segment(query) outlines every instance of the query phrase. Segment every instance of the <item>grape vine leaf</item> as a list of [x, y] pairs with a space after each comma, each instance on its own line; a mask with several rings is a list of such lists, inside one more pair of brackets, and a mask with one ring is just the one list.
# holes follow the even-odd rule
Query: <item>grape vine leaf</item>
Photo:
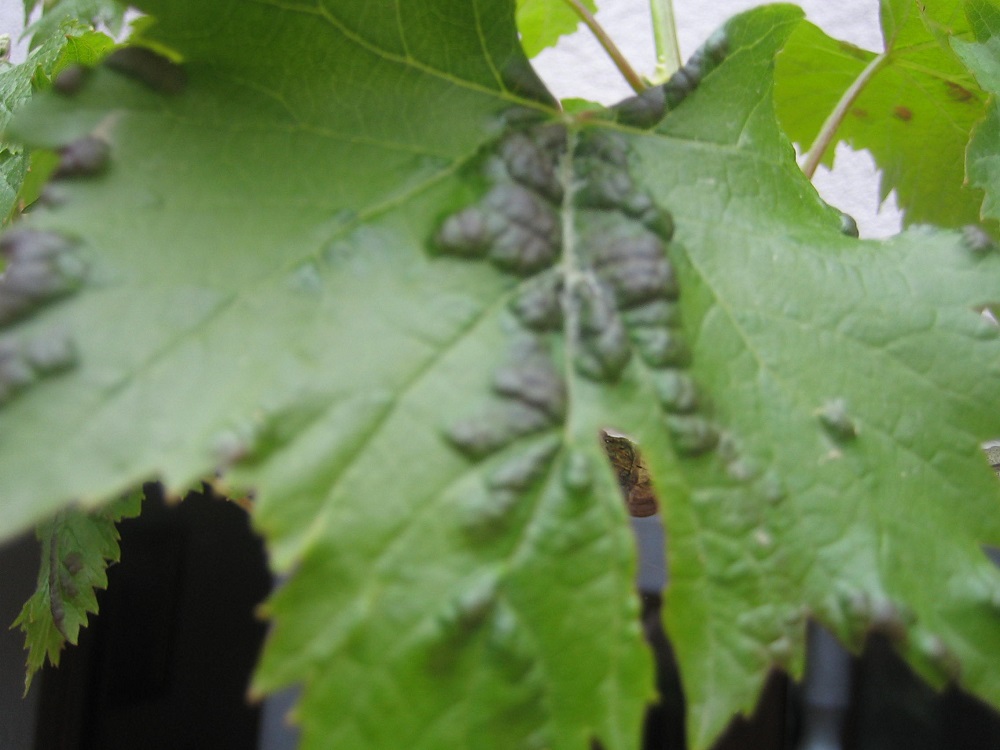
[[31, 37], [31, 48], [37, 47], [62, 34], [63, 28], [69, 25], [104, 27], [117, 36], [122, 30], [126, 5], [115, 0], [57, 0], [53, 2], [42, 0], [24, 0], [25, 21], [28, 25], [35, 11], [40, 8], [41, 12], [37, 19], [26, 28], [24, 34]]
[[[1000, 257], [944, 231], [913, 230], [885, 244], [852, 240], [803, 177], [773, 115], [771, 77], [774, 55], [802, 19], [788, 5], [759, 9], [727, 24], [728, 55], [651, 133], [608, 118], [560, 118], [519, 52], [511, 4], [446, 0], [393, 6], [343, 2], [337, 10], [149, 1], [141, 7], [160, 19], [148, 41], [177, 51], [183, 70], [139, 54], [131, 78], [100, 67], [74, 97], [43, 97], [20, 116], [15, 130], [38, 146], [59, 147], [89, 135], [109, 143], [107, 163], [62, 181], [66, 201], [34, 213], [7, 242], [63, 261], [61, 295], [2, 331], [16, 353], [54, 340], [73, 356], [9, 393], [0, 415], [0, 475], [11, 477], [0, 507], [11, 533], [74, 498], [94, 505], [152, 476], [177, 490], [218, 468], [234, 490], [255, 489], [254, 523], [266, 538], [275, 570], [291, 577], [265, 608], [276, 621], [253, 686], [258, 693], [301, 682], [304, 747], [585, 747], [596, 738], [609, 750], [634, 746], [652, 677], [636, 623], [631, 544], [613, 475], [601, 451], [600, 428], [614, 428], [637, 440], [662, 498], [670, 532], [669, 630], [682, 666], [692, 747], [705, 748], [735, 712], [749, 710], [770, 667], [800, 672], [805, 619], [815, 615], [856, 646], [871, 626], [890, 630], [913, 665], [933, 680], [951, 677], [997, 705], [1000, 687], [987, 665], [1000, 644], [1000, 578], [978, 546], [1000, 540], [997, 486], [978, 442], [1000, 433], [996, 414], [997, 334], [972, 308], [992, 301]], [[677, 237], [664, 258], [667, 207], [674, 215]]]
[[27, 664], [25, 690], [29, 688], [34, 675], [48, 660], [51, 665], [58, 665], [61, 652], [67, 643], [76, 644], [80, 628], [87, 624], [88, 615], [98, 611], [95, 590], [107, 587], [106, 567], [120, 559], [119, 539], [116, 524], [123, 519], [138, 516], [141, 504], [141, 494], [133, 493], [94, 511], [86, 512], [72, 508], [62, 511], [38, 526], [36, 533], [41, 544], [41, 563], [36, 591], [26, 603], [12, 626], [20, 627], [26, 635]]
[[[564, 0], [516, 0], [516, 20], [523, 48], [528, 57], [534, 57], [545, 48], [555, 45], [561, 36], [575, 32], [580, 25], [580, 18]], [[596, 12], [596, 0], [581, 0], [582, 5], [592, 12]]]
[[[36, 86], [44, 87], [48, 82], [48, 77], [72, 62], [89, 62], [93, 57], [94, 50], [102, 44], [101, 40], [111, 41], [105, 35], [89, 31], [84, 27], [70, 22], [62, 27], [61, 33], [47, 37], [45, 41], [31, 51], [26, 60], [16, 65], [6, 65], [0, 68], [0, 134], [5, 130], [13, 115], [30, 96]], [[28, 171], [30, 156], [17, 144], [0, 141], [0, 222], [6, 226], [17, 207], [20, 189]]]
[[[949, 39], [971, 37], [961, 0], [946, 0], [925, 4], [907, 0], [882, 0], [883, 39], [889, 58], [862, 90], [837, 131], [836, 138], [857, 150], [868, 149], [881, 171], [880, 191], [882, 200], [895, 189], [905, 224], [928, 223], [954, 227], [979, 222], [982, 192], [965, 184], [965, 151], [972, 128], [985, 114], [987, 96], [948, 44]], [[801, 24], [777, 58], [775, 99], [780, 123], [803, 151], [810, 149], [825, 120], [843, 94], [877, 55], [829, 36], [812, 24]], [[822, 162], [831, 167], [835, 154], [831, 145]]]
[[985, 119], [976, 126], [966, 154], [969, 183], [985, 191], [982, 213], [985, 218], [1000, 219], [1000, 199], [995, 188], [1000, 183], [997, 162], [998, 145], [1000, 141], [1000, 112], [996, 98], [1000, 93], [1000, 12], [993, 3], [980, 0], [966, 4], [968, 14], [976, 37], [976, 42], [956, 40], [952, 43], [958, 55], [975, 75], [982, 88], [991, 95]]

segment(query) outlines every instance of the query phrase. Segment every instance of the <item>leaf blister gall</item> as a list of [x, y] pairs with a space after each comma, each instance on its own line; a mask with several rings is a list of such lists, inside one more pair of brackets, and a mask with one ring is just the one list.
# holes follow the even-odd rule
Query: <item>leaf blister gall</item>
[[563, 284], [562, 275], [553, 271], [549, 271], [538, 275], [524, 282], [509, 303], [509, 308], [524, 327], [537, 332], [550, 332], [560, 330], [563, 324], [563, 313], [561, 299]]
[[57, 298], [75, 290], [83, 279], [85, 268], [83, 262], [75, 255], [73, 243], [60, 234], [23, 229], [16, 229], [0, 237], [0, 251], [8, 260], [8, 264], [0, 279], [0, 326], [33, 311], [42, 303]]
[[500, 465], [489, 475], [488, 484], [492, 489], [511, 489], [521, 491], [526, 490], [540, 478], [558, 450], [559, 440], [554, 438], [549, 440], [543, 440], [538, 444], [529, 448]]
[[843, 442], [854, 439], [858, 434], [858, 428], [856, 422], [850, 415], [847, 408], [846, 401], [842, 398], [833, 398], [824, 403], [815, 413], [822, 426], [830, 436], [839, 442]]
[[105, 67], [127, 76], [160, 93], [173, 95], [180, 94], [186, 86], [187, 80], [185, 71], [178, 65], [150, 49], [142, 47], [125, 47], [114, 51], [102, 61]]
[[432, 243], [440, 253], [469, 258], [486, 257], [500, 270], [522, 276], [531, 276], [554, 264], [561, 251], [562, 231], [556, 207], [563, 194], [563, 187], [558, 177], [557, 166], [566, 146], [566, 129], [557, 125], [537, 125], [527, 128], [513, 129], [498, 142], [494, 153], [484, 160], [482, 172], [490, 187], [481, 200], [450, 215], [441, 223]]
[[9, 339], [0, 341], [0, 406], [19, 392], [30, 386], [43, 377], [60, 373], [75, 366], [77, 362], [77, 352], [72, 342], [66, 334], [59, 332], [51, 332], [23, 341]]
[[699, 405], [697, 387], [692, 377], [684, 372], [674, 369], [663, 369], [655, 372], [653, 376], [655, 389], [661, 406], [667, 411], [674, 413], [689, 413], [695, 411]]
[[720, 29], [711, 35], [693, 54], [689, 60], [662, 86], [667, 108], [672, 109], [676, 107], [695, 90], [702, 80], [724, 60], [728, 52], [729, 44], [724, 31]]
[[716, 428], [704, 417], [696, 415], [668, 415], [666, 419], [666, 423], [679, 453], [691, 457], [698, 456], [708, 452], [715, 448], [719, 439], [719, 434]]
[[93, 176], [100, 174], [106, 169], [109, 160], [110, 148], [107, 142], [97, 136], [89, 135], [73, 141], [59, 150], [59, 163], [52, 175], [56, 179]]
[[74, 63], [66, 67], [55, 76], [52, 86], [54, 90], [64, 96], [74, 96], [81, 90], [92, 70], [78, 63]]

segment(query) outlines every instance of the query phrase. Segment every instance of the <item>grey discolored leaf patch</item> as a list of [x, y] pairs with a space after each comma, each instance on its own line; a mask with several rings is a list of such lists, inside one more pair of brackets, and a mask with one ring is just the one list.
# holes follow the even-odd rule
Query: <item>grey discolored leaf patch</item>
[[613, 296], [604, 285], [581, 281], [570, 290], [569, 301], [572, 311], [570, 319], [577, 322], [578, 330], [574, 332], [578, 345], [574, 360], [574, 366], [579, 373], [594, 380], [612, 382], [616, 381], [631, 358], [631, 350], [627, 333], [614, 304]]
[[432, 247], [442, 254], [468, 258], [486, 257], [500, 270], [520, 276], [530, 276], [552, 265], [561, 252], [562, 232], [558, 210], [563, 188], [557, 174], [557, 166], [565, 151], [566, 131], [561, 125], [534, 125], [530, 127], [513, 130], [503, 137], [483, 162], [482, 174], [492, 185], [481, 200], [450, 215], [443, 221], [434, 238]]
[[667, 109], [673, 109], [695, 90], [705, 76], [712, 72], [725, 59], [729, 49], [729, 42], [724, 30], [720, 29], [711, 35], [695, 52], [689, 59], [663, 86], [664, 95]]
[[617, 121], [628, 126], [645, 129], [651, 128], [663, 118], [667, 108], [666, 92], [662, 86], [655, 86], [649, 88], [637, 95], [626, 99], [617, 105], [613, 109]]
[[148, 48], [132, 46], [115, 50], [102, 61], [105, 67], [132, 78], [158, 93], [173, 95], [180, 94], [186, 87], [187, 77], [183, 68], [165, 57]]
[[79, 287], [85, 274], [85, 266], [75, 252], [75, 244], [59, 233], [19, 229], [7, 233], [0, 240], [0, 253], [6, 257], [8, 264], [0, 279], [0, 326], [30, 313], [43, 303], [67, 294]]
[[842, 398], [835, 398], [827, 401], [815, 412], [820, 423], [829, 435], [838, 441], [848, 441], [858, 436], [858, 428], [855, 421], [848, 412], [846, 401]]
[[977, 225], [971, 224], [962, 227], [962, 238], [964, 246], [972, 253], [978, 255], [982, 255], [995, 250], [997, 246], [995, 241], [984, 229]]
[[564, 418], [566, 410], [566, 389], [561, 375], [554, 367], [549, 357], [537, 350], [522, 353], [516, 361], [497, 370], [494, 376], [493, 386], [495, 391], [501, 395], [516, 399], [545, 413], [555, 421], [560, 421]]
[[719, 433], [709, 420], [699, 415], [668, 415], [666, 419], [666, 425], [673, 439], [677, 451], [682, 455], [692, 457], [701, 455], [714, 449], [718, 443]]
[[561, 298], [563, 290], [563, 275], [555, 271], [546, 271], [522, 283], [508, 304], [510, 310], [524, 327], [537, 332], [553, 332], [561, 329], [563, 325], [563, 314]]
[[59, 150], [59, 162], [53, 174], [53, 178], [85, 177], [99, 174], [105, 170], [108, 164], [110, 152], [109, 144], [98, 136], [90, 135], [71, 142]]
[[630, 330], [630, 335], [643, 360], [652, 367], [687, 367], [691, 361], [691, 351], [681, 331], [663, 326], [658, 327], [638, 327]]
[[660, 405], [668, 412], [677, 413], [690, 413], [698, 409], [699, 403], [697, 388], [693, 378], [685, 372], [675, 369], [661, 369], [654, 372], [652, 376], [654, 385]]
[[92, 70], [78, 63], [74, 63], [66, 67], [57, 74], [53, 81], [53, 89], [60, 94], [66, 96], [75, 96], [83, 87]]
[[499, 403], [493, 404], [478, 415], [456, 423], [447, 429], [445, 434], [450, 443], [471, 459], [481, 459], [503, 448], [519, 438], [548, 429], [554, 425], [548, 414], [517, 399], [504, 399]]

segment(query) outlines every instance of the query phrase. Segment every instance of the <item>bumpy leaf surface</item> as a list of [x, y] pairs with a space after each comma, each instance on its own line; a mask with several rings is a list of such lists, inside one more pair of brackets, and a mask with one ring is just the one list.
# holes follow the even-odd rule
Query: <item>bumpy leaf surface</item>
[[[570, 8], [564, 0], [517, 0], [516, 20], [524, 49], [528, 57], [534, 57], [544, 48], [555, 45], [561, 36], [574, 32], [580, 24], [580, 18]], [[582, 4], [592, 12], [596, 11], [595, 0], [582, 0]]]
[[38, 526], [37, 535], [41, 545], [41, 560], [36, 591], [26, 603], [15, 623], [26, 634], [27, 667], [25, 688], [29, 687], [33, 676], [47, 661], [57, 666], [65, 643], [76, 644], [80, 628], [87, 624], [88, 615], [97, 612], [96, 590], [107, 587], [106, 567], [120, 559], [116, 522], [139, 514], [141, 495], [133, 494], [92, 512], [68, 509]]
[[[883, 198], [894, 189], [906, 224], [929, 223], [955, 227], [978, 221], [983, 193], [965, 184], [965, 151], [972, 128], [985, 112], [987, 96], [949, 46], [949, 39], [971, 36], [960, 0], [945, 0], [924, 4], [908, 0], [887, 0], [882, 3], [883, 38], [891, 56], [854, 101], [836, 135], [836, 140], [871, 152], [881, 172], [881, 193]], [[776, 101], [780, 122], [803, 151], [810, 148], [822, 125], [843, 94], [877, 55], [830, 37], [811, 24], [801, 24], [778, 57], [776, 75]], [[831, 145], [823, 160], [828, 166], [833, 163], [834, 150]]]
[[1000, 541], [998, 489], [978, 442], [1000, 433], [996, 404], [997, 334], [973, 309], [994, 300], [1000, 257], [946, 232], [912, 231], [884, 244], [852, 240], [802, 176], [773, 116], [772, 59], [802, 16], [785, 5], [733, 20], [696, 78], [667, 88], [673, 108], [652, 132], [627, 124], [655, 120], [655, 97], [621, 107], [616, 118], [559, 118], [527, 67], [514, 34], [512, 4], [450, 0], [377, 5], [359, 0], [330, 7], [147, 2], [144, 9], [161, 18], [153, 42], [178, 51], [184, 68], [97, 69], [75, 98], [48, 97], [20, 118], [19, 133], [51, 148], [90, 134], [110, 144], [107, 164], [61, 180], [66, 202], [33, 215], [26, 227], [56, 235], [16, 235], [7, 243], [43, 254], [64, 285], [2, 333], [25, 362], [48, 340], [74, 356], [10, 389], [0, 416], [0, 475], [8, 478], [2, 514], [17, 529], [75, 497], [98, 504], [130, 484], [156, 476], [179, 489], [219, 468], [234, 489], [256, 489], [255, 523], [267, 539], [275, 568], [291, 577], [267, 606], [276, 623], [254, 685], [259, 692], [304, 682], [300, 708], [306, 747], [585, 747], [634, 748], [651, 678], [636, 624], [631, 547], [613, 474], [602, 453], [600, 429], [622, 432], [637, 440], [665, 505], [671, 571], [667, 623], [682, 666], [692, 747], [705, 748], [736, 710], [750, 710], [769, 668], [800, 669], [805, 619], [814, 614], [854, 645], [874, 626], [893, 634], [913, 665], [932, 679], [952, 678], [999, 704], [1000, 683], [990, 660], [1000, 647], [1000, 578], [978, 545]]

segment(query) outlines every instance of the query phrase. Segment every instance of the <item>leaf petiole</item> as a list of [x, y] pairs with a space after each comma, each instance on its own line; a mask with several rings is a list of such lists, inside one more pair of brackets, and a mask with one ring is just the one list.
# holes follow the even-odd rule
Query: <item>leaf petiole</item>
[[604, 29], [585, 6], [578, 0], [564, 0], [571, 10], [579, 16], [587, 26], [612, 60], [615, 65], [632, 88], [637, 93], [641, 93], [646, 90], [647, 85], [627, 60]]
[[807, 178], [811, 179], [851, 106], [868, 83], [890, 58], [891, 49], [887, 49], [871, 60], [841, 97], [836, 106], [824, 122], [807, 154], [802, 169]]

